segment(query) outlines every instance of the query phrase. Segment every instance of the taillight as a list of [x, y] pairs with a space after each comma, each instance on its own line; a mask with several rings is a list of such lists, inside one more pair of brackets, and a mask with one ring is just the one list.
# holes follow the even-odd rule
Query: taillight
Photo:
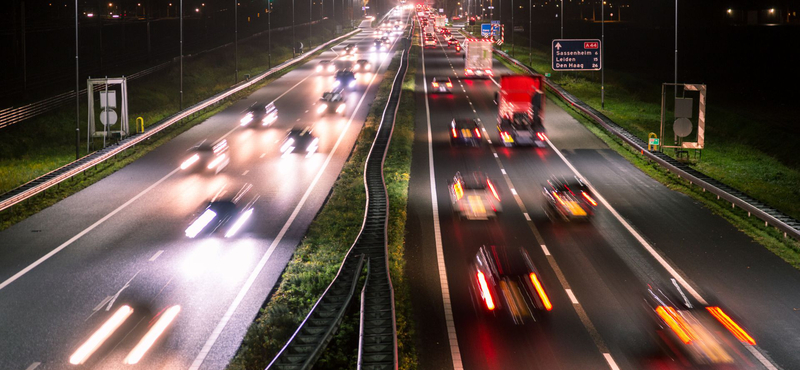
[[707, 310], [721, 323], [740, 341], [752, 345], [756, 345], [755, 340], [742, 328], [718, 307], [706, 307]]
[[457, 132], [455, 128], [453, 128], [451, 129], [453, 138], [457, 138]]
[[546, 141], [547, 138], [545, 134], [540, 132], [536, 132], [538, 133], [536, 134], [538, 138], [542, 141]]
[[452, 84], [451, 82], [447, 82], [446, 85], [448, 88], [452, 88]]
[[582, 196], [594, 206], [597, 206], [597, 202], [587, 193], [583, 191], [581, 192]]
[[474, 129], [474, 130], [476, 137], [481, 138], [480, 130], [477, 128]]
[[478, 271], [477, 276], [478, 283], [481, 291], [481, 295], [486, 305], [487, 309], [494, 310], [495, 306], [484, 275], [482, 271]]
[[546, 310], [550, 311], [552, 309], [552, 305], [547, 295], [536, 274], [532, 272], [529, 275], [531, 281], [538, 295], [542, 301], [546, 309]]
[[488, 179], [487, 180], [487, 184], [494, 197], [499, 201], [500, 201], [499, 195], [498, 194], [492, 182]]
[[557, 192], [553, 192], [554, 197], [558, 200], [560, 204], [565, 205], [567, 205], [566, 204], [562, 198], [561, 198]]
[[432, 85], [434, 88], [438, 88], [439, 85], [438, 82], [433, 82]]
[[688, 344], [692, 342], [691, 330], [689, 329], [687, 324], [680, 315], [679, 316], [673, 307], [665, 306], [658, 306], [655, 311], [660, 317], [675, 333], [683, 343]]
[[485, 73], [488, 75], [493, 76], [493, 71], [491, 70], [487, 70], [489, 69], [485, 70]]

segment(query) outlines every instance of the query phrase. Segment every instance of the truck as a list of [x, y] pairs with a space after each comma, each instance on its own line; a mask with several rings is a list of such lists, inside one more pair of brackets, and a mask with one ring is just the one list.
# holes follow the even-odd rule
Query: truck
[[464, 57], [465, 61], [465, 76], [470, 77], [493, 76], [492, 65], [492, 55], [493, 45], [491, 41], [483, 39], [465, 39], [463, 48], [465, 51]]
[[507, 147], [516, 146], [532, 146], [543, 147], [547, 144], [544, 123], [545, 88], [543, 77], [539, 75], [530, 76], [526, 75], [509, 75], [500, 77], [500, 91], [495, 94], [495, 102], [498, 106], [497, 128], [503, 145]]
[[446, 16], [437, 16], [433, 19], [435, 19], [435, 27], [437, 31], [446, 26], [447, 20]]

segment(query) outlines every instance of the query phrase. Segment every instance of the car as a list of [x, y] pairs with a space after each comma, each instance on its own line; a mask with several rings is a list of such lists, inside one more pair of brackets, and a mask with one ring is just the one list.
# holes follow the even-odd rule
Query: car
[[749, 368], [751, 361], [742, 354], [744, 350], [735, 346], [737, 341], [746, 346], [756, 346], [756, 340], [727, 313], [718, 305], [690, 301], [690, 297], [681, 291], [677, 294], [659, 288], [657, 284], [649, 283], [645, 295], [645, 306], [656, 325], [656, 330], [662, 333], [657, 336], [668, 342], [667, 347], [681, 357], [690, 361], [692, 367], [713, 368], [718, 365], [724, 368]]
[[551, 220], [559, 218], [565, 221], [578, 220], [587, 220], [593, 216], [598, 203], [588, 186], [579, 178], [576, 176], [569, 178], [554, 176], [543, 186], [543, 193], [546, 203], [545, 212]]
[[380, 40], [385, 44], [383, 45], [388, 45], [390, 40], [389, 36], [382, 36]]
[[321, 72], [325, 72], [330, 73], [334, 72], [336, 68], [334, 63], [330, 60], [323, 60], [319, 61], [315, 69], [315, 71], [319, 73]]
[[253, 122], [260, 123], [260, 126], [269, 126], [277, 120], [278, 116], [277, 108], [274, 105], [274, 103], [270, 103], [265, 106], [261, 106], [256, 103], [254, 103], [247, 111], [244, 117], [240, 119], [240, 125], [245, 126], [249, 125]]
[[353, 66], [353, 70], [356, 71], [367, 71], [371, 69], [371, 65], [368, 60], [364, 59], [358, 59]]
[[317, 109], [317, 113], [332, 112], [339, 114], [344, 114], [346, 108], [346, 104], [340, 90], [337, 91], [325, 92], [322, 97], [319, 107]]
[[435, 47], [437, 43], [436, 42], [436, 38], [432, 36], [426, 36], [424, 40], [424, 47], [426, 48], [431, 47]]
[[233, 237], [236, 233], [240, 231], [247, 221], [253, 214], [254, 210], [253, 206], [258, 197], [254, 198], [244, 205], [239, 205], [242, 201], [243, 196], [252, 188], [252, 184], [246, 184], [235, 195], [227, 197], [215, 198], [210, 201], [204, 206], [185, 231], [185, 235], [190, 238], [194, 238], [201, 235], [209, 236], [222, 231], [225, 238]]
[[300, 152], [306, 154], [306, 158], [312, 156], [318, 149], [319, 139], [313, 135], [310, 128], [307, 127], [302, 129], [293, 128], [288, 131], [280, 146], [280, 151], [284, 157], [292, 153]]
[[357, 50], [357, 46], [352, 44], [345, 44], [344, 47], [344, 54], [347, 55], [354, 55]]
[[467, 118], [456, 118], [452, 120], [450, 125], [451, 129], [450, 142], [454, 145], [481, 146], [482, 136], [476, 120]]
[[460, 217], [469, 220], [485, 220], [496, 217], [497, 213], [502, 212], [502, 207], [498, 189], [485, 173], [479, 172], [474, 172], [471, 178], [467, 179], [463, 178], [460, 172], [457, 172], [448, 186], [453, 210]]
[[473, 282], [474, 296], [479, 300], [478, 304], [484, 312], [495, 313], [502, 310], [508, 313], [514, 324], [522, 324], [537, 320], [547, 312], [552, 310], [553, 306], [539, 272], [529, 254], [522, 246], [518, 248], [482, 245], [471, 262], [471, 275], [469, 280]]
[[448, 45], [448, 47], [452, 45], [459, 45], [459, 41], [454, 37], [451, 37], [447, 39]]
[[212, 172], [216, 174], [223, 170], [230, 163], [228, 142], [224, 139], [212, 144], [205, 141], [189, 149], [192, 154], [180, 164], [180, 170], [193, 170], [197, 172]]
[[356, 78], [353, 70], [349, 69], [343, 69], [336, 72], [335, 77], [334, 83], [334, 87], [343, 88], [354, 88], [356, 85]]
[[371, 50], [374, 51], [384, 51], [386, 50], [386, 46], [382, 39], [378, 39], [374, 41], [374, 44]]
[[445, 93], [451, 93], [452, 83], [450, 77], [433, 77], [431, 85], [432, 87], [432, 92]]

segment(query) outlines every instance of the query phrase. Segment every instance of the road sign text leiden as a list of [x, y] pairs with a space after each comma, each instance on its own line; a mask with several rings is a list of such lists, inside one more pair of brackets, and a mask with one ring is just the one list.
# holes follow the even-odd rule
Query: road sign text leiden
[[556, 39], [552, 41], [552, 59], [551, 66], [554, 71], [596, 71], [601, 69], [601, 55], [600, 40], [594, 39]]

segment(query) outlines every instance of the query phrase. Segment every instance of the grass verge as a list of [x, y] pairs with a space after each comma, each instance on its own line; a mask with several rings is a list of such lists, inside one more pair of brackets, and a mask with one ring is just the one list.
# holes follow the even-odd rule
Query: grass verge
[[[364, 206], [366, 199], [363, 178], [366, 157], [376, 133], [382, 111], [386, 103], [395, 72], [399, 64], [399, 57], [394, 58], [384, 76], [364, 125], [349, 159], [345, 164], [324, 206], [309, 227], [305, 237], [296, 250], [280, 278], [279, 283], [250, 327], [236, 355], [227, 368], [232, 370], [265, 368], [290, 337], [335, 275], [343, 258], [357, 236], [361, 226], [364, 214]], [[358, 311], [351, 309], [329, 345], [315, 365], [314, 369], [332, 369], [355, 368], [357, 356]], [[385, 172], [390, 199], [405, 199], [407, 187], [408, 173], [398, 162], [410, 161], [410, 145], [411, 135], [396, 127], [387, 158]], [[390, 225], [405, 221], [405, 203], [398, 207], [390, 203]], [[402, 228], [398, 239], [397, 232], [389, 232], [390, 245], [398, 245], [402, 254]], [[395, 281], [396, 257], [396, 249], [390, 248], [393, 282]], [[399, 333], [398, 338], [405, 349], [409, 340], [402, 340]], [[398, 314], [398, 322], [408, 322], [400, 319]], [[402, 338], [411, 338], [406, 334]]]
[[[620, 139], [610, 134], [603, 128], [599, 126], [589, 117], [575, 110], [571, 106], [559, 99], [550, 99], [550, 102], [554, 103], [563, 109], [614, 150], [646, 174], [673, 190], [683, 193], [702, 203], [705, 207], [726, 220], [738, 229], [796, 268], [800, 269], [800, 242], [790, 238], [784, 238], [783, 233], [772, 227], [765, 227], [762, 221], [755, 217], [750, 217], [747, 212], [739, 208], [732, 209], [727, 202], [719, 201], [711, 192], [703, 192], [701, 188], [693, 185], [686, 180], [668, 171], [656, 163], [649, 160]], [[502, 60], [500, 61], [514, 72], [523, 73], [519, 68]]]
[[[235, 101], [246, 97], [262, 87], [303, 64], [299, 63], [275, 73], [256, 84], [235, 94], [225, 102], [198, 115], [173, 125], [155, 137], [120, 154], [115, 158], [85, 172], [15, 206], [0, 212], [0, 231], [7, 228], [85, 188], [120, 169], [183, 132], [229, 106]], [[52, 147], [43, 145], [40, 141], [49, 139], [47, 135], [35, 139], [30, 137], [31, 133], [24, 133], [18, 139], [19, 145], [42, 145], [39, 149], [29, 151], [25, 158], [12, 159], [8, 158], [0, 159], [0, 181], [6, 180], [6, 186], [12, 182], [18, 187], [21, 176], [27, 178], [23, 183], [74, 160], [74, 147]], [[29, 126], [24, 123], [6, 128], [0, 131], [6, 135], [8, 129], [33, 128], [34, 136], [42, 123], [47, 123], [52, 116], [48, 116], [44, 121], [33, 123]], [[292, 56], [289, 50], [279, 59], [273, 55], [276, 65]], [[157, 110], [156, 116], [163, 118], [173, 113], [167, 110]], [[60, 118], [66, 112], [58, 111], [54, 114]], [[11, 140], [14, 138], [4, 136], [0, 141]], [[0, 193], [10, 190], [0, 187]], [[228, 87], [220, 85], [221, 91]], [[207, 93], [212, 94], [219, 92], [215, 90]], [[323, 51], [307, 56], [312, 57]], [[151, 88], [159, 88], [155, 83]], [[64, 153], [71, 150], [72, 154]]]

